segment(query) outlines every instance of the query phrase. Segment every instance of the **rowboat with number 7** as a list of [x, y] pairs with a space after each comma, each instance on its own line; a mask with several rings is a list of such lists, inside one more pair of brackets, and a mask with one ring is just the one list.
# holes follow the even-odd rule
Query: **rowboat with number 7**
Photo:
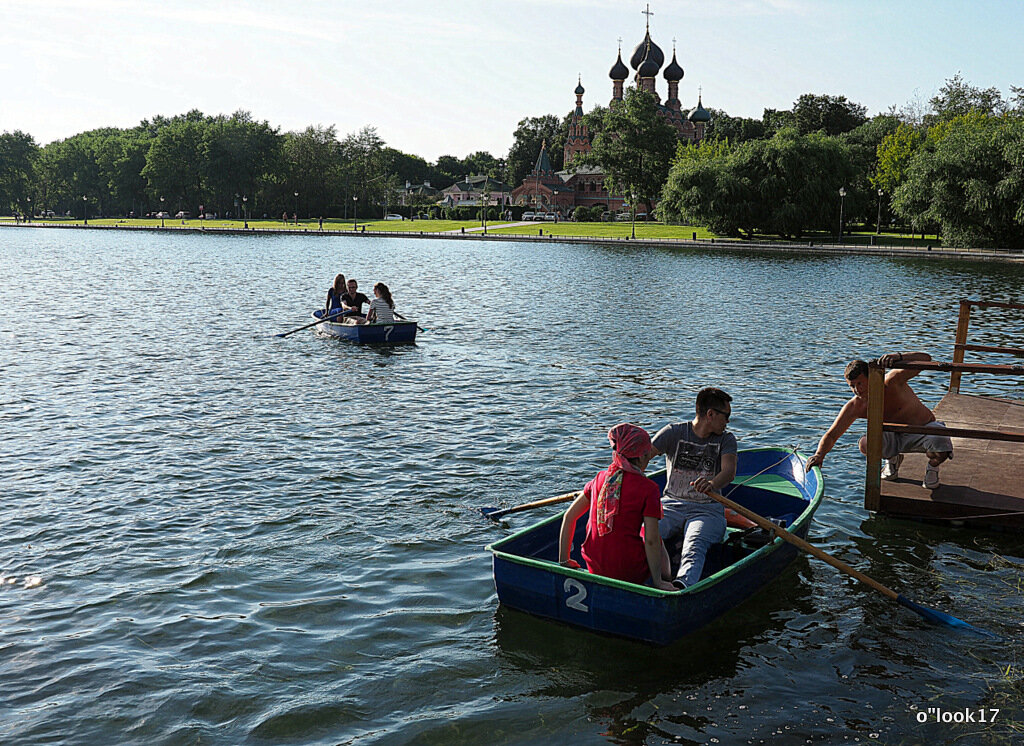
[[[695, 631], [732, 609], [777, 577], [798, 553], [797, 548], [777, 537], [772, 540], [761, 530], [729, 528], [725, 540], [710, 547], [700, 581], [680, 591], [670, 592], [562, 567], [556, 562], [562, 514], [558, 514], [486, 547], [492, 552], [494, 581], [500, 603], [511, 608], [595, 631], [665, 645]], [[819, 468], [805, 472], [806, 458], [794, 450], [774, 448], [740, 450], [736, 478], [726, 496], [755, 512], [779, 522], [795, 535], [805, 538], [825, 488]], [[585, 537], [586, 519], [577, 522], [572, 556], [585, 568], [579, 549]], [[664, 470], [650, 476], [664, 489]]]
[[[389, 323], [349, 324], [330, 321], [325, 321], [313, 327], [321, 336], [327, 336], [363, 344], [406, 344], [415, 342], [417, 327], [416, 321], [410, 320], [397, 320]], [[324, 309], [317, 309], [310, 314], [313, 319], [319, 319], [323, 317]]]

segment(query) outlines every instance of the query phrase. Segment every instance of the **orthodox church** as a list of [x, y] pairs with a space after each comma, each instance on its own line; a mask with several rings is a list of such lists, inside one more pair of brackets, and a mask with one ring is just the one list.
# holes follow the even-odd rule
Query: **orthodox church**
[[[511, 194], [512, 204], [527, 205], [546, 211], [558, 211], [567, 216], [578, 206], [601, 207], [613, 212], [623, 209], [624, 196], [609, 194], [604, 185], [605, 174], [596, 166], [581, 166], [574, 170], [553, 171], [545, 142], [533, 170]], [[696, 144], [702, 140], [711, 116], [703, 107], [700, 95], [696, 108], [684, 113], [678, 95], [679, 84], [685, 73], [677, 61], [674, 43], [672, 60], [662, 73], [667, 83], [667, 96], [663, 104], [656, 87], [657, 76], [665, 61], [664, 53], [651, 39], [649, 27], [649, 11], [645, 11], [648, 21], [644, 39], [637, 45], [630, 57], [630, 65], [634, 71], [633, 80], [636, 87], [649, 93], [656, 99], [659, 114], [675, 128], [680, 139]], [[563, 160], [567, 168], [575, 156], [591, 152], [591, 141], [587, 126], [584, 121], [583, 98], [585, 91], [580, 80], [575, 90], [576, 105], [571, 115], [567, 140], [563, 152]], [[620, 47], [617, 60], [609, 72], [612, 83], [611, 108], [623, 102], [624, 85], [631, 71], [623, 62]]]

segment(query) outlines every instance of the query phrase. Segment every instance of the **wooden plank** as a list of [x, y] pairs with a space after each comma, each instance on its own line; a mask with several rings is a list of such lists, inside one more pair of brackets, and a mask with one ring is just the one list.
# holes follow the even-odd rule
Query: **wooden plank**
[[[1014, 355], [1020, 357], [1024, 357], [1024, 349], [1010, 347], [968, 344], [958, 344], [954, 346], [961, 351], [971, 351], [988, 352]], [[963, 362], [956, 359], [956, 353], [954, 353], [954, 358], [953, 362]]]
[[880, 476], [883, 432], [882, 427], [884, 412], [884, 369], [872, 363], [869, 367], [868, 376], [867, 435], [866, 450], [865, 505], [866, 510], [879, 510], [881, 480]]
[[985, 373], [1001, 375], [1024, 375], [1024, 364], [994, 364], [955, 363], [935, 361], [915, 362], [899, 361], [888, 366], [894, 369], [904, 369], [921, 371], [942, 372], [956, 371], [963, 373]]
[[962, 300], [961, 304], [966, 303], [981, 308], [994, 307], [1010, 309], [1017, 309], [1024, 310], [1024, 304], [997, 302], [980, 301], [972, 300]]
[[[957, 331], [956, 329], [953, 362], [956, 363], [963, 363], [964, 359], [964, 346], [966, 343], [971, 310], [971, 302], [966, 300], [961, 300], [959, 309]], [[962, 372], [955, 371], [950, 374], [949, 392], [954, 393], [959, 393]]]
[[883, 423], [882, 429], [886, 431], [910, 434], [924, 434], [929, 435], [933, 434], [970, 439], [976, 439], [1024, 443], [1024, 432], [1013, 432], [972, 428], [933, 427], [915, 426], [893, 423]]

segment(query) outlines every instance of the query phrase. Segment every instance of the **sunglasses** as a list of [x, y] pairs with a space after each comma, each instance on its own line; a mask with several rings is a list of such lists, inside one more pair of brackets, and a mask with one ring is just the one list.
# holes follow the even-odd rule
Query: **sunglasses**
[[731, 417], [730, 413], [728, 413], [722, 410], [715, 408], [711, 408], [713, 409], [713, 411], [717, 412], [722, 415], [727, 423], [730, 421], [730, 417]]

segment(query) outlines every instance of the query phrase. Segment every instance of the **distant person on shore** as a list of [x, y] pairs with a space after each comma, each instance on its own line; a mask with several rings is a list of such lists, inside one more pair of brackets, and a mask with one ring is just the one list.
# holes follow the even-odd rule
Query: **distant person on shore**
[[[723, 540], [728, 525], [724, 507], [706, 494], [711, 491], [719, 492], [733, 481], [736, 473], [738, 448], [735, 436], [725, 431], [731, 416], [731, 396], [717, 388], [703, 388], [696, 397], [695, 418], [691, 421], [666, 425], [655, 436], [652, 442], [652, 457], [662, 454], [666, 457], [667, 478], [662, 503], [665, 512], [658, 529], [666, 543], [682, 534], [683, 540], [680, 563], [675, 579], [685, 587], [700, 581], [708, 547]], [[665, 565], [669, 564], [666, 550]]]
[[677, 589], [662, 577], [662, 544], [658, 526], [663, 511], [657, 484], [645, 476], [644, 471], [652, 458], [650, 438], [646, 430], [624, 422], [612, 428], [607, 434], [613, 450], [611, 465], [591, 479], [563, 516], [559, 538], [558, 561], [563, 567], [580, 568], [579, 564], [570, 557], [577, 519], [584, 514], [588, 514], [586, 537], [580, 549], [589, 573], [640, 584], [650, 581], [656, 588], [672, 591]]
[[370, 303], [365, 319], [356, 319], [354, 323], [394, 323], [395, 319], [394, 312], [394, 303], [389, 288], [383, 283], [379, 282], [374, 285], [373, 290], [375, 297]]
[[[940, 483], [938, 472], [939, 465], [954, 456], [950, 438], [941, 434], [929, 435], [883, 432], [882, 457], [887, 460], [882, 469], [882, 478], [890, 481], [898, 478], [898, 471], [906, 453], [922, 452], [927, 455], [928, 461], [922, 486], [927, 489], [936, 489]], [[937, 421], [933, 412], [920, 401], [908, 382], [918, 371], [892, 368], [884, 376], [884, 407], [883, 418], [885, 422], [923, 427], [945, 428], [944, 423]], [[841, 435], [859, 418], [867, 418], [868, 392], [868, 362], [855, 359], [847, 365], [844, 374], [854, 396], [846, 402], [830, 427], [821, 439], [815, 452], [806, 462], [806, 469], [821, 465]], [[887, 353], [878, 359], [878, 364], [887, 367], [896, 362], [926, 362], [932, 359], [926, 352]], [[859, 442], [860, 451], [866, 455], [866, 436], [862, 436]]]
[[347, 283], [347, 292], [341, 296], [341, 301], [345, 310], [349, 310], [353, 312], [351, 319], [356, 316], [362, 316], [362, 304], [370, 302], [368, 297], [364, 294], [358, 291], [358, 282], [354, 279], [349, 279]]
[[318, 230], [322, 232], [323, 230], [323, 218], [321, 215], [318, 220]]
[[339, 314], [344, 311], [343, 300], [346, 290], [346, 284], [345, 275], [338, 273], [335, 278], [332, 287], [327, 291], [327, 295], [325, 311], [325, 315]]

